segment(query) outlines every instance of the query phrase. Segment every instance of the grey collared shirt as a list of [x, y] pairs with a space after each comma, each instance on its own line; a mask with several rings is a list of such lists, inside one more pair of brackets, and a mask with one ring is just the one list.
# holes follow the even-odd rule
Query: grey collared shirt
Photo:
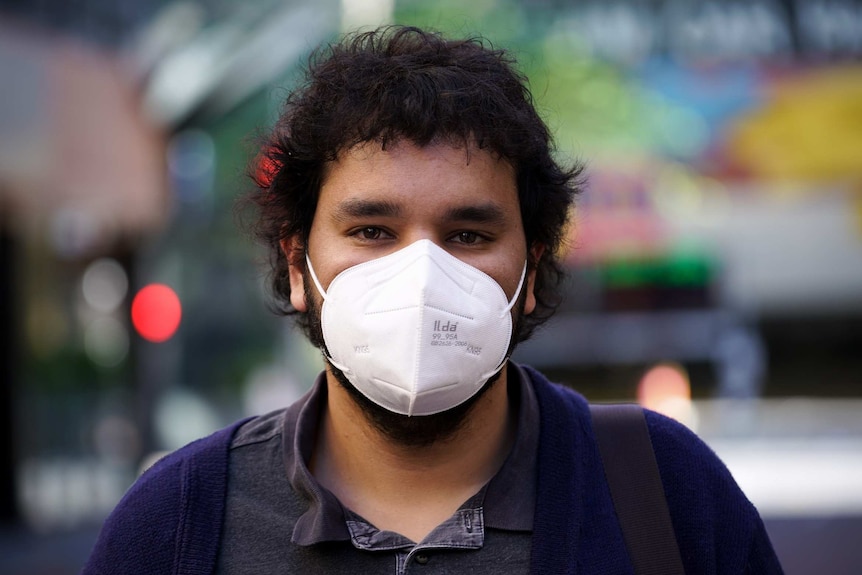
[[537, 400], [526, 375], [514, 365], [509, 367], [509, 399], [517, 414], [518, 431], [510, 454], [496, 476], [418, 544], [392, 531], [382, 531], [341, 504], [335, 496], [316, 481], [306, 464], [312, 452], [321, 409], [326, 400], [326, 381], [320, 376], [311, 391], [289, 408], [253, 419], [239, 430], [231, 446], [226, 514], [217, 574], [315, 573], [429, 573], [470, 572], [474, 575], [489, 573], [527, 573], [534, 511], [539, 420]]

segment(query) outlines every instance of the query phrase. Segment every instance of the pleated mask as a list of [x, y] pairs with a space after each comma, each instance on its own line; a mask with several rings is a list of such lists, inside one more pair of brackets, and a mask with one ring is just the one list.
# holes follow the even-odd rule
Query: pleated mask
[[321, 325], [329, 362], [344, 373], [349, 382], [371, 401], [393, 412], [410, 416], [430, 415], [456, 407], [476, 394], [490, 377], [497, 373], [506, 362], [513, 329], [511, 311], [521, 292], [526, 272], [526, 262], [515, 294], [508, 300], [502, 287], [487, 274], [453, 256], [429, 240], [420, 240], [396, 252], [353, 266], [339, 273], [324, 292], [307, 255], [308, 271], [324, 301], [321, 310]]

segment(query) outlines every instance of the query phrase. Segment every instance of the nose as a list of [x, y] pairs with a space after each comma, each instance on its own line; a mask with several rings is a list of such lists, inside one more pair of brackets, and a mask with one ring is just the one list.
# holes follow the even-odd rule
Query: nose
[[435, 233], [431, 230], [420, 229], [402, 235], [402, 240], [393, 251], [402, 249], [422, 241], [426, 241], [445, 251], [449, 252], [444, 238]]

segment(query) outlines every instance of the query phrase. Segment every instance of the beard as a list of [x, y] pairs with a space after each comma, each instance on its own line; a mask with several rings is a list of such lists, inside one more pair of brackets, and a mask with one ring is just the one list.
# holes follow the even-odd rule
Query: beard
[[[410, 416], [395, 413], [371, 401], [350, 382], [342, 372], [328, 361], [329, 354], [324, 341], [321, 320], [321, 305], [315, 295], [316, 289], [306, 272], [303, 279], [307, 311], [307, 334], [312, 344], [322, 351], [329, 370], [337, 381], [360, 409], [368, 422], [382, 435], [395, 444], [411, 448], [426, 447], [436, 443], [444, 443], [454, 438], [465, 426], [473, 409], [480, 399], [497, 383], [506, 364], [486, 381], [477, 393], [464, 402], [450, 409], [432, 415]], [[526, 300], [526, 291], [522, 290], [517, 303], [513, 308], [514, 313], [512, 334], [506, 356], [510, 357], [514, 349]]]

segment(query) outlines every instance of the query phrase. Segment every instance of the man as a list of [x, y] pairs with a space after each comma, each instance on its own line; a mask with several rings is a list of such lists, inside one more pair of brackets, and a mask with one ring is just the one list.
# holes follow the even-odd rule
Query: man
[[[473, 40], [453, 41], [416, 29], [395, 27], [355, 36], [312, 57], [306, 84], [291, 95], [268, 144], [257, 177], [261, 235], [273, 251], [273, 290], [286, 313], [293, 313], [328, 362], [309, 394], [291, 407], [242, 422], [165, 457], [135, 484], [106, 523], [84, 573], [632, 573], [632, 564], [605, 479], [586, 401], [576, 393], [547, 382], [539, 373], [507, 361], [514, 347], [554, 311], [561, 274], [557, 258], [581, 168], [564, 168], [553, 159], [550, 137], [508, 55]], [[646, 417], [684, 566], [689, 573], [781, 573], [758, 514], [714, 455], [685, 428], [650, 412]]]

